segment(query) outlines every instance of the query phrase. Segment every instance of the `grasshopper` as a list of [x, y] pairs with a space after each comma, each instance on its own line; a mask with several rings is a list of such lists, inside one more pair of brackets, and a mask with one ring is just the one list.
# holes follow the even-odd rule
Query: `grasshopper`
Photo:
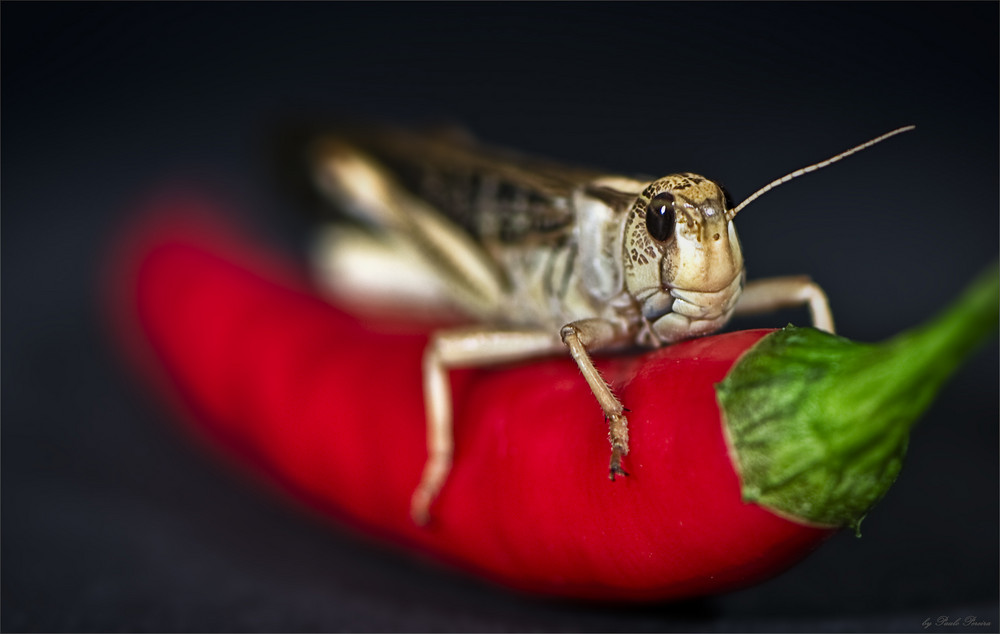
[[742, 253], [733, 220], [743, 208], [771, 189], [797, 177], [822, 168], [913, 127], [907, 125], [772, 181], [735, 206], [723, 186], [695, 173], [678, 173], [655, 179], [626, 177], [561, 165], [481, 146], [465, 135], [378, 130], [320, 138], [309, 151], [312, 177], [324, 196], [359, 223], [325, 228], [317, 255], [326, 286], [337, 293], [410, 302], [418, 300], [452, 306], [480, 324], [442, 330], [431, 336], [423, 361], [428, 458], [411, 502], [411, 516], [419, 525], [428, 522], [432, 502], [445, 483], [453, 461], [452, 416], [448, 369], [506, 362], [568, 350], [597, 399], [608, 424], [611, 449], [609, 479], [627, 475], [621, 460], [630, 452], [626, 410], [594, 366], [590, 353], [637, 346], [656, 347], [718, 331], [733, 316], [807, 305], [815, 328], [834, 332], [833, 320], [825, 292], [806, 275], [747, 281]]

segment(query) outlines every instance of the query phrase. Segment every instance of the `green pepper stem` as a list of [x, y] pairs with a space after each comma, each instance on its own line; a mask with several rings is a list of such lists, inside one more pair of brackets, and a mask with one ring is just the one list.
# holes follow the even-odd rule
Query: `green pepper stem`
[[986, 339], [997, 332], [997, 325], [1000, 320], [1000, 276], [996, 267], [992, 267], [971, 284], [954, 304], [925, 324], [900, 334], [884, 343], [885, 354], [895, 359], [894, 365], [909, 367], [928, 385], [940, 386], [951, 376], [969, 354], [976, 350]]
[[928, 322], [879, 344], [860, 344], [813, 329], [789, 327], [766, 336], [740, 359], [717, 389], [730, 450], [741, 479], [744, 499], [805, 523], [858, 528], [865, 514], [888, 490], [902, 466], [911, 427], [932, 402], [939, 389], [969, 355], [997, 331], [1000, 320], [1000, 278], [996, 264], [974, 282], [953, 305]]

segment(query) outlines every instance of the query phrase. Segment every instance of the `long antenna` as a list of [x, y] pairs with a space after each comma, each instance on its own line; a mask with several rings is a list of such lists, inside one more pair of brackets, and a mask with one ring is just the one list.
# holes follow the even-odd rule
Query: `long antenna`
[[743, 208], [767, 192], [791, 180], [803, 175], [820, 169], [899, 134], [915, 129], [915, 125], [908, 125], [891, 131], [852, 148], [823, 161], [801, 168], [769, 183], [755, 192], [727, 213], [727, 220], [732, 220]]

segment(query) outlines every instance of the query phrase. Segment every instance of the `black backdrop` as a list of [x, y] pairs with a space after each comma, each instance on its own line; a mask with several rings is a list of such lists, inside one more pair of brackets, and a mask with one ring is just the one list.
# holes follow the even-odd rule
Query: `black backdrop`
[[[877, 340], [928, 317], [996, 255], [998, 230], [998, 4], [764, 4], [27, 4], [2, 4], [2, 626], [3, 630], [689, 630], [918, 631], [926, 619], [974, 617], [992, 623], [969, 631], [998, 631], [998, 346], [974, 357], [915, 430], [907, 463], [895, 487], [866, 521], [863, 539], [840, 534], [792, 572], [749, 590], [677, 605], [598, 607], [525, 599], [364, 543], [257, 490], [191, 446], [116, 360], [96, 311], [96, 266], [110, 236], [136, 200], [165, 183], [200, 184], [240, 204], [247, 222], [291, 252], [303, 243], [304, 228], [273, 184], [262, 148], [271, 124], [304, 113], [343, 113], [400, 121], [454, 121], [495, 143], [626, 173], [699, 172], [721, 180], [738, 199], [776, 176], [900, 125], [914, 123], [918, 130], [774, 192], [741, 215], [740, 230], [751, 276], [809, 272], [828, 290], [841, 333], [858, 340]], [[778, 325], [804, 317], [793, 312], [737, 325]]]

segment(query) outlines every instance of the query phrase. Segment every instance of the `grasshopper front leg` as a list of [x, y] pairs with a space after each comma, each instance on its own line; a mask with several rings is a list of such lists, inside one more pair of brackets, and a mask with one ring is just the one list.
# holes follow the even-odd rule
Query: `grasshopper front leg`
[[626, 333], [608, 321], [595, 318], [581, 320], [568, 324], [561, 329], [560, 335], [603, 410], [609, 426], [609, 439], [612, 449], [609, 467], [609, 478], [614, 482], [616, 475], [628, 476], [627, 472], [621, 466], [622, 457], [628, 453], [628, 427], [624, 408], [594, 365], [588, 350], [611, 346], [627, 339]]
[[748, 315], [774, 311], [779, 309], [805, 305], [809, 307], [812, 322], [815, 328], [834, 333], [834, 325], [832, 313], [826, 295], [822, 289], [807, 276], [789, 276], [757, 280], [747, 283], [735, 308], [735, 315]]

